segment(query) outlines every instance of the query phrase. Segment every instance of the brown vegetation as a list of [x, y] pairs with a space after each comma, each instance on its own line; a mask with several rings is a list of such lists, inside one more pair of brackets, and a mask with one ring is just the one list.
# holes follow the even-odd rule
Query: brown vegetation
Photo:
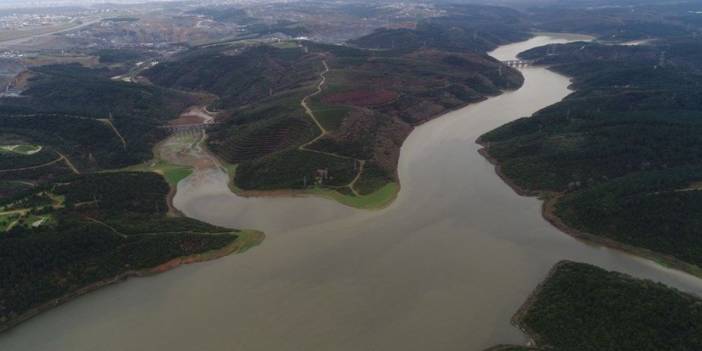
[[333, 93], [325, 96], [322, 101], [329, 104], [337, 104], [352, 105], [362, 107], [368, 107], [381, 105], [392, 101], [398, 97], [398, 92], [387, 90], [381, 90], [372, 91], [366, 90], [353, 90], [337, 93]]

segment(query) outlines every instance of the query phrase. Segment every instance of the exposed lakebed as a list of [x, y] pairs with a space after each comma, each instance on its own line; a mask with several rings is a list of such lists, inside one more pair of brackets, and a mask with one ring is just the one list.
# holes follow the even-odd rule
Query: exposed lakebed
[[[217, 225], [265, 230], [267, 240], [248, 253], [187, 267], [146, 279], [138, 279], [102, 290], [57, 308], [0, 336], [1, 350], [418, 350], [478, 350], [502, 343], [523, 344], [527, 338], [508, 322], [512, 315], [555, 263], [563, 259], [586, 262], [639, 277], [657, 280], [690, 292], [702, 294], [702, 280], [611, 249], [590, 245], [566, 235], [541, 218], [541, 200], [517, 196], [495, 173], [493, 166], [477, 153], [476, 137], [487, 131], [559, 101], [569, 93], [567, 78], [539, 67], [521, 69], [526, 79], [522, 88], [441, 116], [415, 129], [403, 144], [398, 170], [402, 187], [394, 203], [379, 211], [356, 210], [326, 199], [311, 197], [242, 198], [228, 191], [226, 174], [217, 167], [203, 167], [180, 183], [173, 204], [186, 215]], [[573, 39], [539, 36], [525, 42], [504, 46], [490, 54], [503, 61], [531, 47]]]

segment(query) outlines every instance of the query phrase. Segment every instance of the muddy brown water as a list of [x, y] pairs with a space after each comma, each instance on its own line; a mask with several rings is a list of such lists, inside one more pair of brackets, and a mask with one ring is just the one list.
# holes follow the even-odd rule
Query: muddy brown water
[[[403, 145], [399, 167], [402, 188], [395, 203], [380, 211], [355, 210], [321, 198], [241, 198], [227, 192], [226, 177], [219, 170], [202, 170], [180, 183], [175, 205], [189, 216], [223, 226], [256, 228], [266, 231], [267, 237], [263, 244], [248, 252], [205, 263], [187, 266], [153, 277], [137, 279], [97, 291], [48, 312], [0, 336], [0, 350], [301, 350], [480, 350], [498, 343], [526, 343], [526, 337], [509, 323], [510, 317], [556, 261], [567, 258], [660, 281], [693, 293], [702, 294], [702, 280], [618, 251], [583, 243], [558, 231], [541, 217], [539, 200], [518, 196], [496, 176], [493, 167], [477, 153], [476, 138], [484, 132], [556, 102], [568, 94], [569, 79], [542, 68], [524, 68], [526, 82], [522, 88], [442, 116], [415, 129]], [[506, 60], [529, 47], [573, 39], [540, 36], [521, 43], [503, 46], [491, 54]]]

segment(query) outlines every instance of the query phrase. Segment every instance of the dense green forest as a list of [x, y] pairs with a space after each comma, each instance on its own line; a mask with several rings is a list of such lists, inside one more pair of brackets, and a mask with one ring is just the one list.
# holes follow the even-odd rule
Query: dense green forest
[[[115, 81], [108, 78], [112, 72], [105, 68], [93, 69], [74, 64], [32, 67], [28, 90], [24, 91], [21, 98], [0, 98], [0, 128], [3, 132], [1, 143], [12, 144], [14, 139], [21, 139], [22, 143], [43, 145], [42, 153], [22, 158], [16, 155], [0, 154], [0, 169], [5, 170], [44, 164], [50, 158], [57, 159], [57, 151], [66, 156], [79, 171], [88, 171], [121, 167], [151, 159], [153, 146], [165, 136], [165, 132], [158, 127], [177, 116], [182, 110], [198, 101], [192, 96], [154, 86], [145, 86]], [[38, 179], [26, 172], [0, 172], [2, 179]]]
[[610, 272], [587, 264], [564, 261], [558, 264], [525, 305], [515, 316], [515, 322], [529, 334], [539, 349], [503, 346], [490, 350], [508, 350], [623, 351], [699, 350], [702, 346], [702, 302], [699, 298], [651, 281], [636, 279], [618, 272]]
[[[457, 6], [453, 17], [428, 21], [415, 30], [404, 30], [412, 39], [399, 39], [405, 47], [387, 47], [381, 30], [343, 46], [291, 40], [267, 44], [228, 43], [194, 48], [145, 72], [149, 80], [161, 86], [191, 91], [203, 91], [217, 95], [219, 99], [212, 105], [222, 113], [221, 123], [209, 131], [209, 148], [226, 161], [238, 165], [235, 177], [235, 185], [245, 190], [302, 189], [319, 186], [344, 193], [369, 194], [392, 182], [397, 182], [396, 167], [401, 144], [413, 127], [443, 113], [521, 85], [523, 77], [517, 72], [482, 53], [503, 43], [525, 39], [527, 35], [522, 25], [511, 20], [518, 16], [514, 11], [501, 8], [485, 7]], [[321, 92], [307, 99], [307, 103], [325, 132], [322, 138], [315, 139], [322, 132], [301, 105], [301, 100], [315, 91], [323, 71], [326, 79]], [[489, 24], [506, 23], [499, 30], [480, 32], [475, 27]], [[360, 172], [358, 181], [351, 183]]]
[[[168, 217], [166, 198], [169, 187], [162, 177], [153, 173], [136, 173], [118, 172], [63, 177], [10, 199], [5, 199], [1, 204], [4, 211], [29, 211], [23, 220], [0, 237], [0, 330], [15, 323], [24, 313], [90, 285], [116, 278], [127, 272], [153, 268], [172, 259], [229, 247], [238, 238], [238, 231], [216, 227], [183, 217]], [[39, 226], [32, 225], [41, 222]]]
[[555, 213], [568, 225], [595, 234], [669, 255], [702, 267], [702, 241], [699, 236], [702, 231], [702, 191], [698, 181], [702, 176], [702, 168], [678, 168], [670, 170], [637, 173], [579, 191], [569, 193], [560, 199], [556, 206]]
[[672, 39], [660, 39], [647, 45], [633, 46], [608, 45], [593, 43], [575, 43], [537, 48], [524, 52], [520, 56], [572, 77], [576, 91], [561, 102], [541, 110], [531, 117], [517, 120], [484, 135], [480, 138], [491, 156], [499, 162], [501, 173], [524, 190], [566, 193], [556, 204], [555, 213], [568, 225], [580, 230], [665, 254], [698, 265], [702, 265], [702, 209], [699, 204], [702, 199], [699, 183], [702, 179], [699, 169], [702, 164], [702, 44], [695, 37], [679, 37]]
[[261, 238], [260, 233], [219, 228], [188, 218], [175, 216], [166, 199], [171, 190], [164, 178], [156, 173], [105, 172], [153, 159], [152, 148], [168, 134], [162, 127], [188, 107], [203, 102], [201, 96], [151, 85], [134, 84], [110, 79], [149, 54], [139, 51], [102, 50], [97, 53], [102, 64], [93, 69], [73, 63], [30, 67], [28, 83], [20, 97], [0, 98], [0, 250], [0, 332], [44, 310], [78, 295], [135, 274], [150, 273], [152, 269], [169, 262], [171, 266], [158, 268], [163, 271], [179, 263], [171, 260], [187, 257], [194, 261], [215, 258], [257, 243]]
[[454, 4], [446, 6], [447, 15], [423, 20], [418, 23], [416, 29], [380, 29], [369, 35], [351, 41], [351, 44], [365, 48], [409, 51], [424, 48], [433, 48], [453, 52], [461, 52], [470, 51], [482, 53], [492, 50], [498, 46], [527, 39], [531, 36], [530, 31], [530, 25], [527, 21], [524, 13], [509, 8], [492, 6], [460, 4]]
[[241, 44], [224, 44], [211, 47], [197, 48], [178, 55], [174, 60], [162, 63], [144, 72], [145, 76], [158, 85], [196, 91], [205, 91], [215, 94], [220, 98], [216, 106], [225, 109], [258, 102], [271, 95], [306, 87], [316, 80], [320, 62], [318, 58], [308, 55], [300, 48], [283, 49], [265, 45], [248, 46]]

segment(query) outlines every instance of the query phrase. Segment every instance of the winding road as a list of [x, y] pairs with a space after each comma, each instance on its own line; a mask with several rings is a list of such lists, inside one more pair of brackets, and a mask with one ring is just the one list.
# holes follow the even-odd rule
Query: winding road
[[328, 132], [319, 121], [312, 110], [307, 103], [308, 99], [320, 94], [326, 81], [326, 74], [330, 71], [326, 61], [322, 60], [324, 68], [320, 73], [320, 80], [314, 92], [306, 96], [301, 100], [300, 104], [304, 109], [306, 114], [310, 117], [320, 130], [320, 134], [313, 139], [303, 144], [299, 148], [299, 150], [317, 153], [338, 158], [349, 160], [353, 160], [359, 165], [356, 176], [354, 178], [347, 186], [356, 196], [362, 196], [354, 187], [356, 183], [361, 176], [365, 165], [365, 160], [362, 160], [334, 153], [327, 152], [309, 148], [309, 144], [310, 146], [328, 134]]

